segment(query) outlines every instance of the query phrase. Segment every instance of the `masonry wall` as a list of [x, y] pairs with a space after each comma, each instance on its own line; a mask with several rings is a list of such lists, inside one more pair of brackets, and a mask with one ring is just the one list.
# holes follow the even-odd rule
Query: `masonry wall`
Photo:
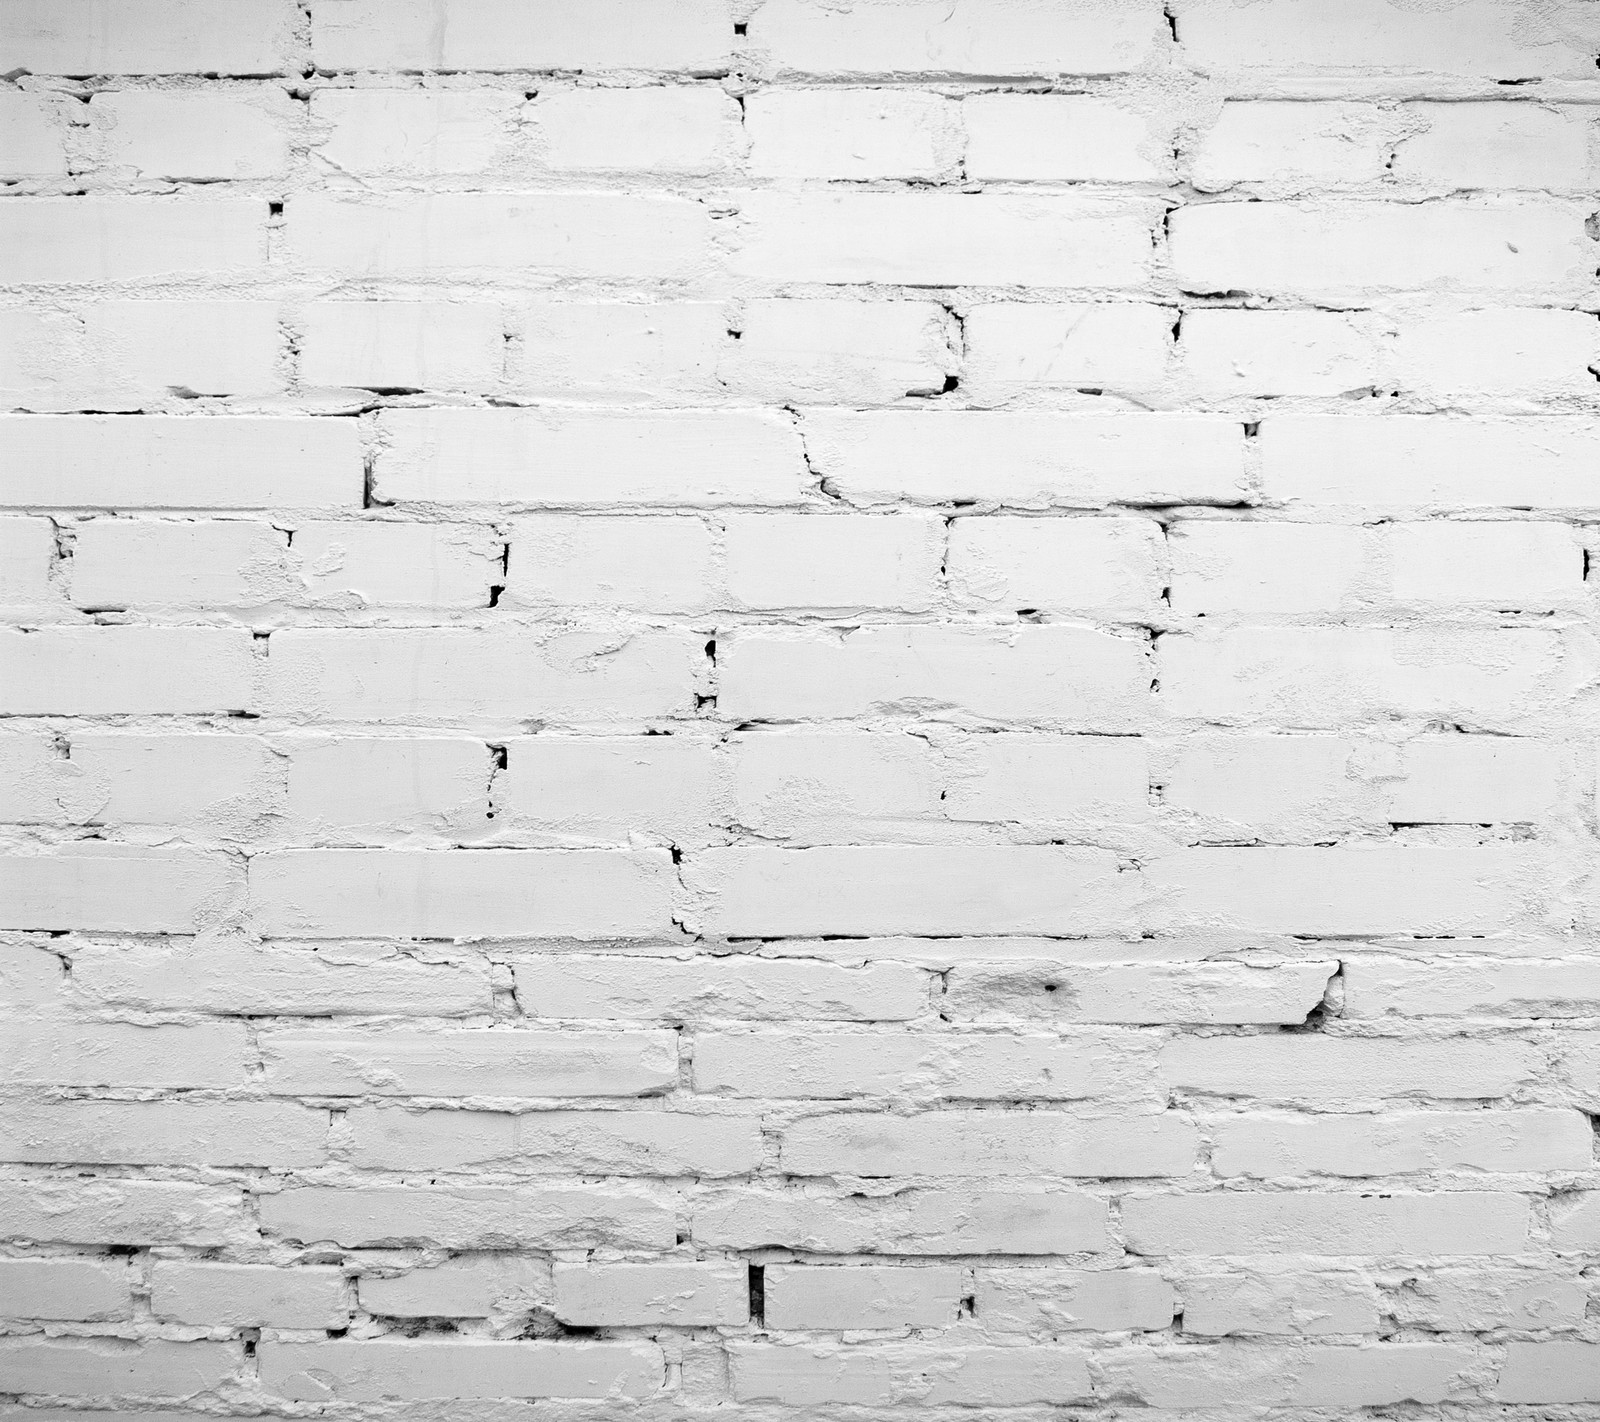
[[1579, 1417], [1600, 1398], [1600, 1191], [1589, 1112], [1600, 1112], [1594, 552], [1600, 552], [1599, 4], [1565, 0], [655, 0], [5, 0], [0, 93], [0, 595], [0, 1395], [4, 1418], [123, 1413], [462, 1418], [1294, 1416]]

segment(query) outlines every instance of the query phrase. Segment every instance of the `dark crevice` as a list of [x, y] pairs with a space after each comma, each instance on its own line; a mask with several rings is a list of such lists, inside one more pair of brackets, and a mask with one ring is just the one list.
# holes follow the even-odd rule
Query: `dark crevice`
[[748, 1269], [749, 1314], [751, 1323], [758, 1327], [764, 1326], [764, 1266], [751, 1264]]

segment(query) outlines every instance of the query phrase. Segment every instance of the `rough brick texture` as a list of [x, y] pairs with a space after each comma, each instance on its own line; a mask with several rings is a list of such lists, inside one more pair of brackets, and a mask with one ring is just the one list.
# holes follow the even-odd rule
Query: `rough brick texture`
[[658, 0], [654, 0], [0, 0], [0, 1419], [318, 1417], [334, 1422], [1235, 1418], [1583, 1419], [1600, 1406], [1600, 1169], [1595, 580], [1600, 540], [1600, 4], [1593, 0]]

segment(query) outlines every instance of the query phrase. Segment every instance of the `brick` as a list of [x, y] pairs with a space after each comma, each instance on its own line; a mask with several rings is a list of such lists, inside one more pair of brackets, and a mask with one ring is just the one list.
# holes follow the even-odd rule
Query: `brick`
[[460, 1186], [406, 1186], [300, 1187], [261, 1197], [261, 1226], [270, 1235], [309, 1244], [324, 1240], [355, 1247], [413, 1244], [451, 1249], [533, 1248], [558, 1249], [601, 1247], [659, 1249], [673, 1246], [673, 1210], [642, 1187], [613, 1184], [506, 1187]]
[[258, 91], [229, 93], [142, 90], [95, 94], [89, 105], [91, 123], [95, 124], [108, 164], [131, 169], [140, 178], [195, 180], [242, 180], [284, 176], [290, 161], [290, 128], [295, 116], [295, 106], [287, 96], [266, 87]]
[[907, 1117], [848, 1115], [808, 1117], [782, 1132], [782, 1168], [791, 1175], [906, 1176], [986, 1175], [1139, 1177], [1181, 1175], [1192, 1169], [1199, 1139], [1192, 1124], [1171, 1117], [1131, 1116], [1090, 1120], [1043, 1112], [1004, 1112], [942, 1111]]
[[[209, 1247], [240, 1243], [247, 1237], [241, 1194], [237, 1188], [150, 1180], [90, 1179], [59, 1176], [11, 1181], [0, 1184], [0, 1237], [41, 1242], [130, 1245], [176, 1244]], [[247, 1235], [254, 1239], [254, 1225]]]
[[762, 1157], [761, 1133], [756, 1118], [700, 1115], [660, 1111], [570, 1111], [517, 1114], [473, 1111], [419, 1112], [394, 1108], [357, 1108], [345, 1118], [355, 1142], [351, 1158], [358, 1167], [393, 1169], [449, 1169], [514, 1161], [517, 1171], [636, 1175], [741, 1175], [755, 1169]]
[[[281, 390], [285, 382], [278, 365], [281, 340], [278, 304], [270, 300], [96, 300], [48, 314], [16, 307], [0, 313], [0, 328], [9, 351], [0, 357], [0, 387], [9, 408], [34, 411], [141, 411], [174, 395], [261, 396]], [[142, 438], [141, 431], [166, 425], [157, 417], [146, 417], [150, 424], [123, 424], [105, 431], [120, 438]], [[285, 464], [280, 475], [286, 490], [308, 475]], [[216, 427], [184, 427], [187, 435], [216, 436]], [[132, 493], [125, 483], [107, 487]], [[229, 461], [241, 465], [245, 450]]]
[[717, 370], [734, 338], [728, 335], [730, 313], [717, 301], [659, 301], [643, 302], [544, 302], [530, 304], [521, 323], [522, 351], [519, 386], [531, 392], [564, 395], [603, 402], [713, 399], [724, 392]]
[[715, 88], [669, 86], [632, 89], [579, 88], [540, 95], [531, 110], [545, 163], [559, 171], [709, 174], [725, 169], [742, 145], [741, 120], [747, 124], [760, 95], [753, 95], [744, 114], [731, 96]]
[[271, 945], [258, 948], [209, 944], [196, 948], [167, 943], [137, 945], [104, 943], [82, 946], [74, 952], [74, 986], [92, 1003], [156, 1010], [189, 1009], [244, 1015], [310, 1015], [387, 1013], [436, 1017], [462, 1017], [489, 1013], [492, 1000], [487, 965], [470, 957], [455, 963], [410, 956], [384, 944]]
[[506, 742], [507, 763], [494, 782], [497, 814], [506, 815], [519, 832], [558, 844], [631, 844], [641, 835], [659, 843], [682, 844], [704, 841], [717, 814], [715, 802], [717, 759], [713, 743], [674, 734], [624, 738], [557, 738], [544, 735]]
[[1511, 732], [1537, 708], [1562, 705], [1570, 666], [1559, 636], [1531, 629], [1383, 628], [1341, 626], [1324, 628], [1250, 628], [1170, 637], [1159, 644], [1161, 699], [1173, 714], [1222, 724], [1257, 725], [1266, 722], [1312, 729], [1367, 719], [1418, 717]]
[[[518, 94], [497, 90], [319, 89], [311, 95], [311, 118], [324, 137], [311, 148], [313, 158], [337, 173], [409, 176], [435, 176], [486, 172], [510, 152], [513, 129], [523, 102]], [[334, 14], [350, 6], [342, 5], [323, 13]]]
[[591, 721], [691, 712], [696, 675], [704, 664], [703, 638], [668, 631], [615, 638], [603, 633], [561, 633], [542, 641], [503, 630], [431, 627], [419, 629], [290, 629], [276, 633], [268, 672], [270, 705], [293, 718], [454, 723], [471, 697], [472, 712], [491, 718]]
[[30, 1162], [70, 1161], [97, 1164], [130, 1164], [295, 1167], [321, 1165], [325, 1157], [326, 1113], [294, 1104], [234, 1101], [223, 1104], [170, 1101], [102, 1101], [74, 1100], [35, 1105], [13, 1102], [5, 1108], [5, 1138], [0, 1144], [0, 1159]]
[[1503, 737], [1425, 736], [1412, 739], [1401, 748], [1401, 776], [1384, 787], [1385, 811], [1391, 821], [1406, 823], [1446, 823], [1537, 822], [1553, 814], [1563, 797], [1567, 779], [1558, 747], [1546, 742]]
[[739, 1263], [557, 1264], [553, 1272], [553, 1313], [558, 1320], [569, 1325], [680, 1326], [702, 1327], [739, 1326], [749, 1321], [748, 1269]]
[[669, 1032], [596, 1033], [484, 1030], [410, 1031], [388, 1027], [380, 1036], [326, 1031], [263, 1032], [260, 1039], [268, 1088], [277, 1094], [413, 1096], [522, 1097], [654, 1095], [678, 1082], [677, 1039]]
[[1356, 1271], [1259, 1270], [1252, 1265], [1251, 1272], [1204, 1274], [1184, 1279], [1181, 1288], [1183, 1333], [1215, 1337], [1234, 1335], [1305, 1335], [1376, 1333], [1379, 1325], [1380, 1296], [1371, 1281]]
[[1174, 526], [1167, 537], [1171, 560], [1171, 596], [1173, 608], [1203, 615], [1230, 613], [1275, 616], [1337, 611], [1354, 598], [1354, 591], [1362, 577], [1367, 544], [1361, 529], [1320, 524], [1186, 520]]
[[1359, 742], [1337, 735], [1247, 735], [1207, 736], [1202, 734], [1187, 738], [1160, 775], [1162, 803], [1199, 819], [1190, 829], [1198, 840], [1237, 841], [1243, 829], [1278, 840], [1325, 839], [1330, 826], [1357, 826], [1371, 818], [1363, 813], [1363, 784], [1351, 773], [1360, 766]]
[[921, 1014], [927, 1003], [927, 975], [904, 963], [872, 963], [856, 966], [801, 960], [776, 960], [737, 955], [688, 959], [617, 957], [518, 959], [514, 965], [519, 1001], [528, 1015], [541, 1018], [675, 1020], [700, 1017], [769, 1020], [905, 1021]]
[[1479, 392], [1496, 395], [1544, 396], [1587, 393], [1593, 377], [1588, 367], [1600, 358], [1600, 333], [1587, 313], [1569, 310], [1493, 308], [1416, 319], [1401, 325], [1392, 352], [1395, 366], [1406, 387], [1429, 393]]
[[787, 844], [848, 843], [856, 840], [916, 838], [917, 831], [942, 818], [947, 778], [930, 742], [914, 734], [848, 732], [821, 735], [803, 729], [788, 731], [763, 730], [734, 736], [727, 747], [732, 761], [732, 814], [735, 822], [769, 839], [780, 839]]
[[1169, 177], [1173, 136], [1135, 109], [1110, 100], [1084, 95], [995, 93], [970, 96], [960, 106], [967, 139], [963, 172], [975, 179], [1126, 182], [1159, 182]]
[[1593, 177], [1583, 116], [1574, 110], [1492, 103], [1408, 104], [1402, 112], [1422, 130], [1402, 140], [1395, 149], [1392, 171], [1398, 180], [1435, 184], [1451, 189], [1523, 189], [1553, 191], [1580, 191], [1592, 185]]
[[631, 608], [659, 613], [701, 611], [713, 604], [714, 537], [706, 522], [695, 517], [636, 515], [625, 516], [542, 514], [520, 519], [513, 525], [507, 587], [513, 601], [543, 607]]
[[1456, 1016], [1517, 1018], [1586, 1017], [1595, 1015], [1595, 1003], [1600, 1000], [1600, 973], [1584, 958], [1485, 960], [1451, 962], [1416, 962], [1378, 957], [1351, 961], [1346, 974], [1346, 1013], [1358, 1019], [1394, 1015], [1413, 1017]]
[[1553, 1340], [1510, 1343], [1493, 1391], [1496, 1401], [1541, 1403], [1584, 1402], [1600, 1400], [1600, 1348], [1585, 1342]]
[[263, 269], [267, 258], [267, 203], [243, 198], [184, 199], [38, 197], [8, 203], [0, 213], [0, 274], [9, 283], [91, 283], [228, 272], [244, 275]]
[[1294, 1405], [1306, 1407], [1363, 1407], [1410, 1401], [1434, 1403], [1461, 1396], [1480, 1357], [1471, 1348], [1433, 1343], [1385, 1343], [1344, 1347], [1310, 1345], [1294, 1349], [1252, 1348], [1234, 1344], [1125, 1350], [1112, 1371], [1111, 1386], [1155, 1408]]
[[1474, 604], [1513, 608], [1527, 601], [1536, 609], [1547, 609], [1583, 595], [1584, 556], [1569, 526], [1550, 523], [1473, 523], [1467, 524], [1433, 523], [1393, 524], [1386, 530], [1395, 595], [1399, 600], [1440, 603], [1453, 608]]
[[1225, 102], [1215, 122], [1206, 129], [1192, 161], [1194, 185], [1205, 192], [1223, 191], [1239, 183], [1263, 184], [1296, 190], [1375, 183], [1388, 175], [1387, 162], [1403, 131], [1391, 113], [1372, 105], [1342, 102], [1238, 101]]
[[357, 839], [381, 836], [385, 831], [415, 834], [436, 834], [449, 829], [480, 829], [487, 824], [489, 809], [488, 783], [493, 754], [483, 742], [462, 738], [310, 737], [296, 740], [290, 753], [287, 792], [288, 811], [296, 820]]
[[1140, 1038], [1125, 1034], [1080, 1035], [1066, 1041], [1042, 1034], [851, 1033], [769, 1030], [695, 1034], [693, 1075], [695, 1090], [741, 1097], [832, 1099], [897, 1093], [953, 1099], [1127, 1100], [1151, 1093], [1150, 1062]]
[[1513, 420], [1401, 415], [1380, 420], [1307, 415], [1263, 421], [1261, 431], [1264, 485], [1272, 498], [1311, 505], [1380, 504], [1402, 507], [1468, 508], [1507, 505], [1535, 509], [1589, 506], [1594, 494], [1573, 472], [1600, 444], [1600, 431], [1586, 420], [1531, 416]]
[[75, 529], [69, 577], [73, 604], [86, 609], [109, 609], [218, 606], [249, 607], [277, 600], [288, 590], [287, 538], [271, 525], [242, 522], [170, 522], [99, 517], [79, 523]]
[[1570, 37], [1557, 26], [1527, 26], [1518, 7], [1503, 0], [1471, 0], [1452, 13], [1452, 24], [1440, 25], [1434, 13], [1412, 9], [1397, 0], [1356, 0], [1336, 16], [1308, 0], [1276, 0], [1243, 12], [1222, 0], [1185, 0], [1178, 22], [1186, 56], [1204, 69], [1348, 70], [1358, 66], [1380, 66], [1386, 70], [1486, 78], [1525, 78], [1576, 74], [1584, 67], [1575, 32]]
[[267, 1326], [310, 1329], [341, 1329], [348, 1326], [350, 1309], [344, 1302], [344, 1282], [342, 1269], [307, 1265], [284, 1269], [266, 1265], [235, 1265], [156, 1260], [151, 1273], [151, 1310], [158, 1319], [215, 1327]]
[[914, 1267], [874, 1265], [839, 1267], [770, 1264], [764, 1271], [765, 1324], [768, 1328], [800, 1330], [934, 1328], [948, 1325], [956, 1319], [964, 1289], [962, 1269], [949, 1266]]
[[7, 179], [65, 177], [68, 171], [65, 147], [65, 130], [57, 121], [55, 108], [44, 95], [12, 90], [0, 97], [0, 147], [5, 154], [0, 160], [0, 171]]
[[0, 683], [9, 688], [0, 698], [4, 711], [18, 715], [183, 714], [244, 710], [255, 703], [249, 633], [224, 629], [131, 626], [50, 628], [31, 632], [11, 631], [0, 637]]
[[1149, 276], [1148, 233], [1156, 214], [1137, 200], [1070, 195], [966, 194], [939, 192], [856, 193], [757, 191], [740, 198], [743, 242], [731, 262], [736, 275], [772, 281], [854, 284], [866, 282], [950, 286], [1036, 285], [1072, 288], [1126, 288], [1142, 286]]
[[809, 413], [804, 420], [810, 462], [844, 498], [855, 503], [940, 502], [969, 499], [1022, 507], [1089, 507], [1138, 502], [1232, 503], [1242, 495], [1243, 435], [1240, 425], [1213, 416], [1152, 414], [1087, 415], [1020, 412], [828, 412]]
[[1527, 1243], [1528, 1201], [1520, 1195], [1464, 1192], [1367, 1195], [1348, 1193], [1275, 1194], [1232, 1192], [1197, 1195], [1132, 1195], [1123, 1201], [1123, 1220], [1129, 1251], [1144, 1255], [1181, 1254], [1207, 1255], [1292, 1253], [1304, 1255], [1487, 1255], [1520, 1253]]
[[1025, 392], [1108, 388], [1114, 393], [1156, 391], [1165, 379], [1175, 311], [1149, 304], [1108, 302], [1100, 304], [995, 301], [972, 306], [964, 317], [966, 356], [963, 384], [980, 401]]
[[21, 1319], [96, 1321], [125, 1318], [130, 1314], [132, 1277], [125, 1262], [116, 1260], [51, 1258], [0, 1258], [0, 1297], [4, 1298], [3, 1312], [9, 1317]]
[[524, 269], [570, 278], [669, 278], [690, 276], [710, 254], [710, 217], [700, 204], [683, 199], [612, 194], [442, 192], [433, 194], [350, 198], [336, 194], [302, 193], [286, 208], [287, 232], [295, 254], [307, 266], [347, 277], [378, 277]]
[[1240, 291], [1255, 295], [1329, 301], [1381, 292], [1510, 292], [1559, 300], [1576, 291], [1587, 270], [1581, 214], [1575, 209], [1553, 201], [1506, 204], [1450, 200], [1424, 204], [1229, 202], [1196, 205], [1174, 211], [1170, 221], [1172, 263], [1182, 290], [1199, 294]]
[[717, 932], [736, 937], [849, 933], [1080, 933], [1113, 930], [1126, 919], [1134, 898], [1110, 853], [1056, 848], [974, 845], [955, 848], [927, 846], [852, 846], [790, 850], [761, 847], [714, 848], [697, 857], [690, 881], [715, 896], [706, 923]]
[[1330, 396], [1373, 387], [1384, 378], [1383, 352], [1375, 332], [1357, 316], [1329, 311], [1267, 311], [1217, 308], [1184, 312], [1178, 345], [1182, 371], [1198, 394], [1213, 399], [1302, 395]]
[[1558, 1253], [1591, 1253], [1600, 1234], [1600, 1214], [1595, 1195], [1590, 1192], [1581, 1192], [1568, 1199], [1552, 1211], [1550, 1227], [1550, 1240], [1552, 1248]]
[[1408, 1276], [1403, 1286], [1385, 1297], [1388, 1306], [1401, 1326], [1441, 1331], [1479, 1331], [1501, 1328], [1529, 1330], [1578, 1327], [1587, 1306], [1587, 1291], [1582, 1280], [1547, 1268], [1536, 1269], [1446, 1268], [1422, 1270]]
[[333, 523], [302, 525], [294, 530], [290, 558], [302, 592], [297, 590], [296, 600], [363, 606], [416, 606], [430, 609], [490, 607], [490, 583], [502, 575], [502, 544], [487, 529], [462, 525], [427, 525], [385, 521], [380, 523]]
[[735, 604], [758, 609], [794, 607], [886, 607], [909, 611], [926, 609], [937, 599], [944, 542], [944, 523], [932, 517], [904, 516], [776, 514], [730, 515], [725, 522], [728, 589]]
[[384, 389], [437, 389], [482, 392], [499, 388], [505, 363], [504, 319], [496, 306], [483, 302], [373, 301], [309, 303], [301, 312], [300, 377], [306, 384]]
[[10, 1011], [22, 1010], [21, 1015], [30, 1016], [36, 1013], [52, 1016], [59, 1000], [67, 967], [65, 959], [47, 947], [49, 940], [17, 934], [0, 934], [0, 1002]]
[[251, 865], [251, 900], [263, 929], [271, 936], [302, 935], [319, 938], [389, 934], [405, 937], [515, 936], [640, 937], [671, 931], [667, 856], [651, 850], [628, 854], [604, 851], [462, 851], [289, 850], [256, 856]]
[[1145, 3], [1103, 10], [1079, 8], [1042, 14], [1018, 0], [961, 0], [953, 7], [922, 1], [901, 5], [872, 4], [841, 12], [815, 0], [769, 0], [758, 9], [750, 25], [749, 44], [767, 50], [782, 71], [822, 74], [949, 74], [981, 77], [1119, 73], [1136, 67], [1153, 49], [1159, 16]]
[[1089, 1398], [1090, 1382], [1085, 1355], [1079, 1350], [1056, 1347], [936, 1347], [915, 1344], [844, 1348], [834, 1344], [784, 1345], [736, 1342], [728, 1345], [733, 1397], [740, 1402], [775, 1402], [790, 1406], [815, 1406], [833, 1403], [873, 1406], [914, 1401], [926, 1405], [1002, 1406], [1029, 1403], [1068, 1403]]
[[823, 298], [800, 301], [786, 299], [752, 300], [743, 303], [736, 317], [738, 340], [721, 345], [717, 378], [742, 397], [787, 404], [798, 401], [859, 405], [896, 403], [907, 397], [939, 395], [962, 363], [951, 316], [945, 308], [923, 301], [875, 301]]
[[753, 94], [745, 103], [744, 125], [750, 141], [749, 170], [759, 178], [939, 179], [953, 177], [961, 161], [964, 106], [934, 93], [887, 89], [775, 89]]
[[50, 581], [51, 569], [56, 557], [56, 539], [54, 526], [46, 519], [0, 517], [0, 606], [25, 606], [55, 602], [59, 594]]
[[178, 1342], [149, 1339], [136, 1341], [113, 1338], [51, 1338], [39, 1336], [0, 1337], [0, 1380], [8, 1392], [87, 1397], [107, 1396], [183, 1398], [210, 1391], [234, 1379], [242, 1366], [242, 1351], [238, 1344], [217, 1342]]
[[485, 1318], [503, 1310], [516, 1309], [533, 1300], [549, 1303], [551, 1296], [551, 1265], [544, 1260], [511, 1254], [486, 1254], [471, 1256], [459, 1256], [432, 1267], [420, 1267], [392, 1277], [362, 1276], [357, 1284], [361, 1307], [369, 1313], [389, 1317], [460, 1317]]
[[24, 0], [8, 9], [3, 36], [11, 62], [34, 73], [73, 75], [213, 72], [223, 75], [270, 75], [282, 73], [293, 10], [281, 0], [137, 0], [133, 3], [107, 7], [92, 0]]
[[783, 1247], [824, 1254], [1066, 1254], [1104, 1249], [1109, 1241], [1106, 1202], [1089, 1194], [1017, 1186], [1009, 1190], [911, 1189], [875, 1197], [864, 1192], [835, 1197], [820, 1193], [745, 1189], [717, 1194], [696, 1204], [693, 1214], [694, 1239], [699, 1246], [739, 1249]]
[[1048, 725], [1081, 730], [1122, 730], [1142, 720], [1151, 675], [1143, 641], [1071, 625], [973, 629], [956, 625], [879, 625], [844, 631], [775, 633], [753, 630], [719, 643], [720, 711], [742, 720], [854, 717], [899, 711], [965, 713], [983, 720]]
[[360, 507], [362, 474], [354, 423], [348, 420], [299, 418], [65, 417], [18, 415], [0, 418], [0, 426], [19, 458], [19, 472], [9, 480], [8, 504], [49, 508], [187, 508]]
[[0, 859], [0, 927], [37, 930], [104, 930], [144, 933], [189, 933], [231, 908], [239, 887], [232, 867], [223, 857], [190, 851], [165, 851], [89, 842], [45, 854], [9, 854]]
[[804, 483], [799, 439], [785, 417], [765, 412], [682, 412], [617, 416], [596, 412], [434, 409], [393, 411], [380, 421], [387, 446], [376, 467], [376, 490], [383, 499], [404, 504], [494, 504], [530, 507], [796, 503]]
[[430, 0], [337, 0], [313, 15], [313, 51], [317, 66], [336, 69], [507, 70], [580, 70], [604, 67], [698, 73], [724, 69], [731, 37], [722, 8], [711, 0], [687, 0], [668, 14], [638, 0], [602, 0], [579, 16], [556, 0], [540, 0], [531, 6], [511, 0], [449, 0], [443, 24]]
[[0, 1078], [10, 1085], [66, 1087], [164, 1087], [223, 1089], [244, 1087], [251, 1051], [243, 1023], [207, 1023], [139, 1026], [119, 1023], [74, 1024], [43, 1020], [11, 1020], [0, 1034]]
[[1220, 1121], [1215, 1127], [1213, 1167], [1220, 1177], [1268, 1178], [1316, 1175], [1360, 1177], [1454, 1170], [1477, 1170], [1505, 1173], [1587, 1169], [1594, 1153], [1588, 1120], [1575, 1111], [1410, 1112], [1371, 1116], [1239, 1116]]
[[1120, 963], [1080, 965], [1068, 962], [977, 961], [956, 965], [948, 974], [941, 1010], [957, 1021], [1100, 1022], [1104, 1023], [1301, 1024], [1320, 1002], [1338, 963], [1325, 961], [1260, 963]]
[[1121, 736], [998, 734], [966, 738], [953, 747], [951, 780], [941, 794], [944, 811], [951, 820], [1009, 822], [1038, 834], [1048, 833], [1051, 827], [1098, 821], [1143, 821], [1147, 812], [1149, 779], [1144, 746], [1138, 738]]
[[1244, 1097], [1333, 1110], [1394, 1098], [1472, 1099], [1502, 1097], [1533, 1086], [1543, 1072], [1542, 1059], [1533, 1045], [1505, 1037], [1451, 1038], [1439, 1041], [1309, 1034], [1304, 1036], [1187, 1036], [1174, 1039], [1160, 1051], [1160, 1077], [1185, 1092], [1226, 1097]]
[[1149, 609], [1160, 596], [1162, 582], [1157, 563], [1163, 543], [1160, 527], [1143, 519], [995, 518], [958, 518], [950, 527], [946, 565], [953, 589], [961, 599], [1007, 610]]
[[562, 1342], [494, 1341], [486, 1339], [379, 1339], [296, 1342], [268, 1341], [259, 1348], [261, 1386], [268, 1395], [292, 1400], [353, 1402], [451, 1397], [468, 1399], [646, 1397], [660, 1389], [665, 1371], [660, 1348], [646, 1342]]
[[1042, 1332], [1164, 1330], [1172, 1325], [1177, 1305], [1172, 1285], [1153, 1270], [1123, 1269], [1086, 1272], [1056, 1268], [980, 1267], [977, 1272], [975, 1314], [987, 1329], [1009, 1332]]

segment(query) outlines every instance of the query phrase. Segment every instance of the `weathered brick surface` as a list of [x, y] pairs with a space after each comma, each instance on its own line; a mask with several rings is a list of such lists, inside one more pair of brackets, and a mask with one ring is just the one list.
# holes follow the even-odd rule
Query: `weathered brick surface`
[[0, 0], [0, 1395], [0, 1422], [76, 1417], [623, 1418], [1173, 1418], [1403, 1416], [1576, 1422], [1600, 1403], [1600, 1187], [1590, 1119], [1600, 1106], [1594, 555], [1600, 553], [1599, 4], [1575, 0]]

